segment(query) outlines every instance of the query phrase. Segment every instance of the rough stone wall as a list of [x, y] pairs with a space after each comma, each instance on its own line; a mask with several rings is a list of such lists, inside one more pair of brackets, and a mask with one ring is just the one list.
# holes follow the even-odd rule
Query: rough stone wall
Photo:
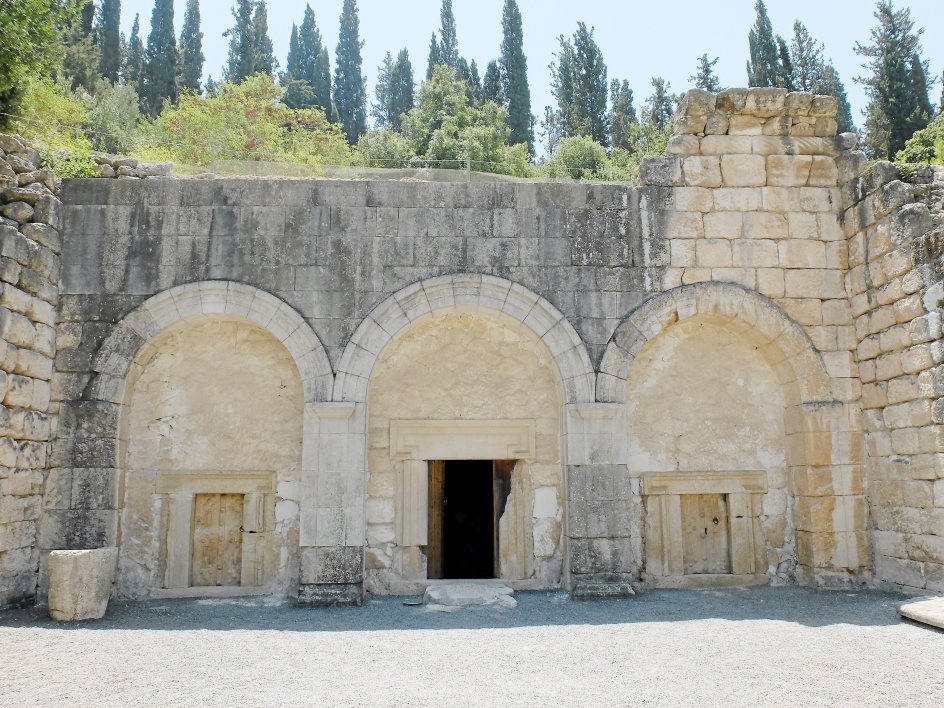
[[844, 187], [845, 227], [849, 240], [850, 268], [847, 279], [858, 342], [857, 357], [863, 387], [862, 400], [868, 448], [868, 483], [876, 579], [887, 586], [912, 591], [944, 591], [944, 398], [944, 347], [941, 330], [944, 258], [944, 171], [920, 166], [907, 183], [894, 165], [880, 162], [851, 179]]
[[56, 406], [50, 403], [50, 385], [56, 348], [55, 326], [60, 272], [60, 237], [62, 206], [56, 195], [55, 175], [41, 168], [38, 152], [17, 138], [0, 134], [0, 289], [0, 446], [0, 608], [35, 596], [37, 577], [39, 520], [42, 512], [44, 476], [48, 458], [50, 436], [54, 431]]

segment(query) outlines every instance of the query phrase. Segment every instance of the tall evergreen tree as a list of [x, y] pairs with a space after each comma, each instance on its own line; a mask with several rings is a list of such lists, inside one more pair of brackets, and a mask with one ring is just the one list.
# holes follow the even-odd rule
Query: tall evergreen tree
[[70, 12], [63, 15], [65, 23], [61, 29], [62, 51], [62, 73], [69, 81], [73, 89], [83, 88], [91, 92], [97, 84], [101, 62], [101, 51], [96, 41], [94, 23], [95, 7], [92, 1], [78, 0], [80, 3], [84, 2], [81, 13], [77, 16]]
[[864, 84], [870, 101], [865, 113], [866, 120], [864, 145], [867, 153], [874, 159], [891, 160], [915, 132], [927, 126], [931, 116], [927, 62], [922, 59], [920, 39], [923, 29], [915, 31], [909, 8], [896, 10], [890, 0], [879, 0], [875, 13], [878, 24], [871, 32], [871, 45], [856, 44], [854, 51], [868, 60], [862, 67], [871, 70], [871, 76], [855, 78], [857, 82]]
[[714, 68], [720, 59], [717, 57], [713, 60], [709, 60], [707, 52], [698, 58], [698, 63], [696, 73], [688, 78], [696, 88], [715, 93], [721, 92], [722, 88], [720, 82], [717, 76], [714, 72]]
[[253, 0], [236, 0], [235, 6], [231, 11], [236, 23], [222, 35], [229, 38], [228, 60], [227, 65], [224, 69], [224, 80], [234, 83], [240, 83], [253, 74], [256, 65], [254, 53], [256, 45], [254, 36], [253, 15], [254, 5]]
[[265, 73], [273, 76], [279, 63], [275, 60], [273, 45], [268, 33], [267, 9], [265, 0], [259, 0], [255, 5], [252, 23], [253, 49], [253, 73]]
[[460, 56], [458, 48], [457, 31], [453, 10], [452, 0], [443, 0], [440, 13], [441, 21], [439, 51], [439, 63], [446, 65], [454, 69], [458, 69]]
[[198, 0], [187, 0], [179, 43], [180, 61], [180, 75], [179, 82], [180, 88], [198, 93], [200, 89], [205, 58], [202, 49], [203, 34], [200, 29], [200, 12]]
[[464, 82], [467, 97], [470, 105], [477, 105], [481, 100], [481, 85], [474, 59], [471, 65], [464, 57], [460, 57], [455, 72], [455, 79]]
[[177, 102], [177, 87], [176, 80], [177, 74], [178, 54], [175, 36], [173, 0], [155, 0], [151, 21], [151, 28], [145, 52], [140, 95], [142, 103], [142, 111], [153, 117], [159, 114], [165, 101]]
[[97, 23], [95, 34], [100, 53], [99, 74], [114, 84], [118, 82], [122, 59], [122, 47], [120, 35], [120, 0], [102, 0], [96, 17]]
[[362, 65], [361, 50], [364, 42], [359, 38], [359, 20], [356, 0], [344, 0], [340, 20], [339, 38], [336, 53], [336, 60], [334, 84], [334, 96], [340, 122], [349, 142], [353, 145], [362, 133], [366, 132], [366, 81], [362, 73]]
[[527, 59], [523, 50], [523, 31], [522, 18], [516, 0], [505, 0], [502, 17], [501, 69], [502, 93], [508, 111], [507, 124], [510, 131], [509, 144], [527, 143], [530, 154], [534, 153], [533, 117], [531, 111], [531, 100], [527, 72]]
[[402, 49], [395, 60], [388, 51], [378, 72], [378, 81], [375, 88], [376, 101], [372, 108], [372, 114], [378, 127], [400, 131], [402, 127], [402, 116], [412, 109], [414, 104], [414, 83], [412, 67], [407, 49]]
[[307, 3], [300, 29], [293, 25], [288, 56], [286, 73], [282, 77], [282, 83], [285, 88], [284, 101], [293, 108], [307, 108], [317, 106], [323, 109], [330, 121], [334, 113], [331, 99], [330, 72], [328, 56], [322, 44], [321, 34], [317, 27], [314, 12]]
[[669, 92], [671, 85], [660, 77], [653, 77], [652, 82], [654, 92], [646, 101], [645, 116], [648, 122], [658, 129], [664, 129], [672, 120], [679, 98]]
[[784, 38], [779, 35], [776, 38], [779, 59], [776, 78], [776, 86], [780, 88], [785, 88], [791, 91], [795, 90], [792, 81], [793, 69], [793, 65], [788, 45]]
[[851, 114], [851, 110], [846, 91], [833, 65], [824, 58], [823, 45], [814, 39], [802, 22], [797, 21], [794, 25], [794, 32], [790, 49], [792, 60], [792, 70], [791, 83], [795, 90], [834, 96], [838, 103], [837, 120], [840, 132], [848, 132], [855, 129]]
[[572, 40], [559, 36], [560, 49], [551, 65], [552, 77], [552, 92], [558, 104], [557, 121], [563, 137], [585, 135], [604, 146], [608, 145], [607, 106], [608, 93], [607, 70], [600, 50], [593, 38], [593, 28], [588, 30], [585, 23], [578, 21], [578, 28]]
[[140, 33], [139, 15], [136, 14], [132, 26], [131, 33], [124, 51], [124, 58], [122, 70], [122, 76], [125, 83], [139, 84], [142, 72], [144, 59], [144, 48]]
[[431, 79], [433, 74], [433, 70], [436, 65], [442, 64], [442, 62], [439, 43], [435, 32], [433, 32], [431, 36], [429, 53], [428, 57], [426, 77], [427, 81]]
[[332, 85], [329, 54], [327, 47], [322, 47], [318, 54], [315, 62], [313, 87], [315, 105], [323, 109], [328, 120], [332, 122], [338, 122], [339, 118], [337, 108], [332, 97]]
[[621, 82], [617, 79], [612, 79], [610, 86], [610, 95], [611, 107], [609, 117], [610, 141], [612, 147], [627, 150], [631, 150], [631, 126], [637, 122], [637, 118], [633, 104], [633, 93], [629, 86], [628, 81], [624, 80]]
[[749, 39], [750, 59], [747, 66], [748, 80], [748, 85], [754, 87], [785, 87], [785, 79], [787, 75], [782, 52], [786, 45], [782, 38], [774, 36], [772, 25], [767, 12], [766, 6], [763, 0], [756, 0], [755, 6], [756, 14], [755, 26], [750, 30]]
[[852, 113], [846, 90], [835, 69], [831, 63], [827, 63], [824, 67], [819, 81], [815, 87], [815, 93], [833, 96], [837, 101], [838, 107], [836, 117], [839, 133], [856, 131], [856, 127], [852, 117]]
[[483, 88], [482, 93], [483, 97], [483, 101], [491, 101], [499, 105], [503, 105], [504, 103], [501, 72], [498, 60], [491, 60], [487, 66], [483, 81]]

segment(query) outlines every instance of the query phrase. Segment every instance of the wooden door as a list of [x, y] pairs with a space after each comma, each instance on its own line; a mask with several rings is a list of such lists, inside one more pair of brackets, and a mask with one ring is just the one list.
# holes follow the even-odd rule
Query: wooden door
[[443, 528], [444, 524], [443, 511], [445, 484], [445, 461], [428, 461], [429, 476], [428, 489], [428, 524], [427, 549], [427, 579], [442, 579], [444, 572], [443, 543]]
[[681, 495], [681, 508], [684, 574], [725, 574], [731, 572], [728, 531], [728, 513], [725, 495], [719, 494]]
[[493, 464], [493, 550], [494, 578], [501, 578], [500, 547], [499, 527], [501, 518], [505, 511], [507, 500], [511, 490], [512, 473], [516, 460], [495, 460]]
[[191, 579], [191, 586], [239, 586], [241, 582], [242, 554], [242, 531], [244, 494], [197, 494], [194, 498], [193, 537], [193, 549]]

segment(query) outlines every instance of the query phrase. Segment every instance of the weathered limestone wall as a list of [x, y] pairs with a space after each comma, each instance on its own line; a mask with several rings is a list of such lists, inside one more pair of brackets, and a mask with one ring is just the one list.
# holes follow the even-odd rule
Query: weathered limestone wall
[[944, 377], [944, 350], [941, 331], [944, 259], [942, 203], [944, 199], [944, 176], [939, 168], [920, 167], [908, 184], [892, 164], [880, 163], [852, 178], [844, 188], [845, 226], [849, 241], [850, 269], [846, 278], [858, 338], [857, 359], [863, 385], [862, 402], [868, 449], [868, 483], [876, 579], [887, 586], [912, 591], [944, 591]]
[[[172, 517], [133, 492], [136, 470], [194, 471], [181, 451], [154, 465], [142, 451], [179, 435], [160, 433], [160, 409], [190, 395], [237, 409], [247, 401], [202, 389], [202, 383], [235, 379], [233, 354], [184, 342], [207, 326], [253, 334], [254, 397], [262, 400], [298, 372], [271, 417], [286, 424], [264, 436], [281, 442], [266, 470], [279, 471], [273, 523], [282, 522], [271, 586], [281, 592], [299, 581], [302, 602], [359, 602], [364, 582], [373, 590], [410, 590], [423, 576], [422, 529], [406, 517], [421, 505], [422, 460], [393, 445], [393, 421], [428, 421], [487, 445], [509, 441], [466, 424], [477, 419], [500, 420], [519, 433], [537, 425], [538, 445], [501, 459], [517, 459], [521, 493], [514, 580], [591, 595], [624, 593], [630, 585], [686, 584], [678, 548], [681, 496], [724, 494], [730, 503], [732, 582], [792, 581], [829, 586], [878, 580], [912, 590], [942, 590], [940, 353], [941, 239], [927, 205], [940, 212], [940, 190], [929, 171], [909, 187], [881, 166], [866, 172], [853, 135], [836, 136], [833, 99], [770, 89], [689, 92], [681, 104], [667, 155], [644, 160], [639, 186], [509, 183], [454, 184], [260, 179], [178, 179], [111, 169], [119, 179], [67, 181], [65, 227], [52, 398], [60, 417], [49, 458], [42, 532], [27, 548], [82, 548], [125, 543], [133, 514]], [[214, 446], [197, 473], [216, 459], [241, 480], [267, 456], [230, 460]], [[137, 543], [153, 588], [166, 551], [142, 536]], [[194, 354], [228, 364], [203, 374]], [[15, 240], [54, 232], [21, 226]], [[173, 450], [201, 445], [196, 429]], [[209, 336], [208, 347], [233, 339]]]
[[[37, 577], [39, 521], [42, 512], [44, 475], [47, 465], [50, 436], [54, 433], [56, 405], [50, 405], [50, 382], [56, 350], [55, 324], [60, 270], [60, 237], [62, 206], [55, 194], [56, 186], [52, 172], [41, 169], [36, 150], [12, 136], [0, 135], [0, 296], [0, 488], [0, 608], [35, 596]], [[81, 488], [74, 490], [77, 498], [82, 494]]]
[[519, 463], [513, 473], [513, 485], [500, 532], [502, 547], [502, 578], [522, 587], [549, 588], [560, 587], [563, 580], [563, 502], [566, 493], [561, 453], [561, 385], [557, 368], [544, 343], [532, 332], [510, 318], [477, 307], [431, 314], [412, 323], [387, 345], [375, 366], [368, 394], [367, 585], [370, 590], [387, 592], [399, 583], [404, 590], [407, 581], [419, 586], [426, 578], [426, 558], [419, 547], [402, 545], [396, 535], [398, 477], [410, 462], [391, 459], [391, 419], [469, 420], [535, 420], [536, 457]]

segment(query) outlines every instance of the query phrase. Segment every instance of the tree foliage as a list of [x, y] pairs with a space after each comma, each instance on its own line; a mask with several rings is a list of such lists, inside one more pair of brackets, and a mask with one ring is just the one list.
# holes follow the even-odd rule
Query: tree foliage
[[93, 22], [94, 14], [94, 4], [90, 1], [80, 0], [76, 3], [81, 6], [81, 13], [71, 13], [63, 19], [61, 27], [62, 52], [61, 63], [57, 68], [56, 74], [64, 76], [68, 79], [73, 89], [83, 88], [88, 91], [92, 90], [96, 84], [101, 61], [101, 51], [96, 41]]
[[334, 97], [339, 119], [349, 142], [353, 144], [357, 142], [359, 136], [366, 131], [366, 78], [361, 74], [362, 63], [361, 50], [364, 42], [359, 38], [359, 20], [356, 0], [344, 0], [341, 13], [339, 37], [336, 53], [336, 61], [334, 83]]
[[124, 53], [122, 69], [122, 77], [125, 83], [139, 84], [143, 70], [144, 58], [144, 46], [141, 38], [140, 31], [139, 15], [137, 13], [133, 22], [131, 33], [125, 48]]
[[856, 43], [855, 52], [867, 60], [863, 66], [871, 72], [869, 76], [856, 78], [857, 82], [864, 84], [870, 100], [866, 113], [864, 149], [874, 159], [892, 159], [914, 133], [928, 126], [932, 112], [929, 96], [930, 85], [927, 62], [922, 59], [920, 39], [924, 29], [915, 30], [911, 14], [907, 8], [896, 10], [890, 0], [879, 0], [874, 14], [879, 24], [871, 32], [871, 44]]
[[561, 35], [558, 39], [560, 48], [550, 66], [552, 78], [552, 92], [558, 104], [556, 111], [545, 117], [545, 130], [553, 129], [560, 137], [587, 135], [605, 147], [608, 143], [607, 118], [607, 68], [603, 60], [602, 53], [593, 38], [593, 28], [588, 30], [584, 22], [578, 22], [578, 29], [571, 40]]
[[284, 88], [283, 101], [292, 108], [320, 107], [331, 121], [337, 121], [337, 114], [332, 98], [330, 70], [328, 53], [322, 42], [313, 10], [307, 3], [300, 28], [293, 24], [285, 74], [280, 78]]
[[460, 56], [458, 48], [457, 29], [453, 9], [452, 0], [442, 0], [440, 15], [441, 20], [438, 62], [454, 69], [458, 69]]
[[511, 144], [526, 144], [530, 154], [534, 153], [533, 117], [531, 111], [531, 100], [527, 72], [527, 60], [523, 48], [523, 27], [521, 14], [516, 0], [505, 0], [502, 18], [503, 39], [501, 45], [500, 73], [502, 90], [502, 103], [507, 109]]
[[372, 114], [379, 128], [388, 128], [398, 132], [402, 126], [402, 116], [414, 107], [414, 82], [412, 66], [407, 49], [402, 49], [395, 60], [388, 51], [378, 72], [378, 81], [375, 88], [375, 102], [372, 109]]
[[139, 108], [139, 98], [133, 84], [113, 84], [105, 78], [100, 78], [99, 83], [91, 97], [85, 101], [86, 115], [83, 125], [94, 149], [115, 154], [132, 154], [138, 146], [138, 140], [141, 129], [142, 117]]
[[499, 105], [504, 105], [501, 71], [498, 60], [491, 60], [487, 66], [483, 81], [482, 96], [483, 100], [487, 101], [491, 101]]
[[200, 89], [205, 58], [203, 52], [203, 34], [200, 28], [201, 22], [199, 0], [187, 0], [179, 44], [180, 59], [179, 64], [180, 75], [178, 81], [181, 89], [199, 93]]
[[[29, 82], [36, 77], [47, 73], [61, 61], [61, 52], [59, 40], [59, 27], [77, 14], [80, 7], [74, 3], [51, 3], [47, 0], [0, 0], [0, 25], [3, 41], [0, 41], [0, 113], [15, 114]], [[9, 121], [6, 115], [0, 115], [0, 127]]]
[[278, 63], [275, 57], [272, 41], [268, 33], [267, 7], [265, 0], [259, 0], [255, 4], [252, 21], [252, 31], [253, 73], [265, 73], [274, 76]]
[[346, 141], [338, 126], [329, 123], [320, 109], [291, 109], [280, 101], [282, 90], [270, 75], [262, 73], [248, 78], [240, 84], [225, 82], [218, 87], [214, 94], [203, 97], [193, 94], [182, 95], [178, 106], [166, 109], [154, 123], [157, 145], [144, 153], [152, 158], [167, 159], [186, 164], [207, 166], [211, 159], [287, 162], [302, 164], [347, 164], [351, 158]]
[[723, 90], [720, 81], [714, 71], [714, 68], [719, 60], [718, 56], [711, 61], [706, 53], [697, 58], [698, 63], [696, 73], [689, 77], [689, 81], [697, 88], [713, 93], [717, 93]]
[[100, 52], [99, 74], [114, 84], [118, 81], [122, 60], [122, 50], [120, 34], [120, 13], [121, 5], [120, 0], [102, 0], [98, 10], [96, 20], [95, 38]]
[[610, 105], [609, 122], [610, 142], [613, 148], [630, 150], [630, 133], [632, 125], [638, 121], [633, 103], [633, 93], [626, 79], [621, 82], [617, 79], [612, 79], [610, 86]]
[[900, 163], [927, 163], [940, 165], [944, 164], [944, 114], [941, 114], [931, 121], [926, 128], [918, 131], [906, 142], [904, 148], [896, 154], [896, 161]]
[[151, 28], [145, 52], [140, 92], [143, 112], [153, 117], [160, 113], [165, 101], [176, 102], [177, 96], [178, 53], [175, 36], [173, 0], [155, 0], [151, 21]]
[[832, 64], [825, 59], [823, 45], [815, 40], [802, 22], [796, 20], [790, 50], [792, 61], [792, 85], [797, 90], [834, 96], [838, 103], [837, 120], [840, 132], [847, 132], [855, 129], [851, 113], [851, 108], [845, 88]]
[[652, 79], [653, 94], [646, 99], [646, 107], [644, 111], [645, 121], [652, 124], [657, 130], [664, 130], [671, 122], [680, 97], [668, 92], [672, 85], [659, 76]]
[[790, 78], [790, 61], [786, 43], [782, 37], [774, 35], [773, 28], [763, 0], [756, 0], [755, 6], [756, 16], [755, 24], [749, 33], [749, 43], [750, 59], [747, 66], [748, 85], [754, 87], [772, 87], [789, 88]]

